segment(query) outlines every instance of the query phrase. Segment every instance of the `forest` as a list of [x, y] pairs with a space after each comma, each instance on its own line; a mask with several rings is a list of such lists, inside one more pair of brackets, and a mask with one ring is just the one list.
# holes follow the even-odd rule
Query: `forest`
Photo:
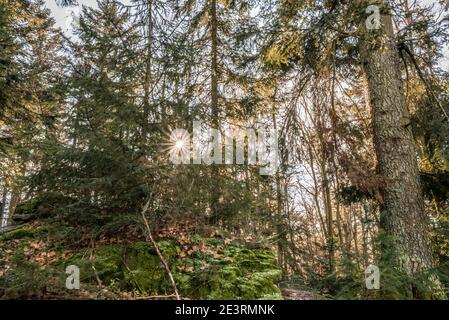
[[0, 300], [356, 300], [448, 300], [449, 288], [449, 0], [0, 0]]

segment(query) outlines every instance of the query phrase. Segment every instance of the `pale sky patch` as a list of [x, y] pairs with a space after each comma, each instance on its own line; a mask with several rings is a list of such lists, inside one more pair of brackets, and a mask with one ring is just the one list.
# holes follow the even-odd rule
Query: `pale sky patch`
[[[81, 6], [84, 5], [95, 8], [97, 7], [97, 0], [78, 0], [78, 6], [73, 6], [64, 8], [57, 6], [55, 0], [45, 0], [45, 6], [52, 11], [52, 15], [56, 21], [56, 25], [69, 34], [72, 29], [72, 24], [76, 16], [80, 14], [81, 10]], [[449, 45], [446, 45], [443, 51], [444, 57], [440, 61], [440, 66], [446, 70], [449, 70]], [[421, 4], [422, 3], [427, 5], [437, 4], [438, 1], [434, 0], [421, 0]], [[129, 4], [132, 0], [122, 0], [121, 2], [125, 4]], [[439, 6], [435, 5], [433, 9], [438, 10]]]

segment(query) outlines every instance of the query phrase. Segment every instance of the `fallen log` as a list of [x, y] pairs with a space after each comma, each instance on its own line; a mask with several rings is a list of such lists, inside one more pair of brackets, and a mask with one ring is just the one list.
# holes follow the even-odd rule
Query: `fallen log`
[[20, 225], [16, 225], [18, 226], [10, 226], [4, 227], [0, 227], [0, 234], [3, 234], [8, 232], [13, 231], [24, 226]]

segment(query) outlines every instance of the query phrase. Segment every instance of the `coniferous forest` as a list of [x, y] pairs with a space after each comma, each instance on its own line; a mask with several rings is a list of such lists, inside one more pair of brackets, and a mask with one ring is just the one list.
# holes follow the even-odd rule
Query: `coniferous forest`
[[0, 299], [199, 300], [386, 300], [448, 300], [449, 288], [449, 0], [0, 0]]

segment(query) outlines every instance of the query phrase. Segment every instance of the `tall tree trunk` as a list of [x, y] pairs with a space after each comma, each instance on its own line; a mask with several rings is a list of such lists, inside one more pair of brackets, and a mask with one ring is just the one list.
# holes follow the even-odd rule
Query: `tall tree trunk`
[[[210, 56], [211, 62], [211, 67], [210, 71], [211, 77], [211, 93], [211, 106], [212, 126], [217, 129], [219, 129], [219, 122], [218, 87], [218, 29], [217, 6], [217, 0], [211, 0], [210, 5], [210, 26], [211, 48]], [[212, 223], [217, 223], [220, 218], [219, 208], [218, 207], [220, 195], [219, 177], [219, 170], [217, 164], [212, 165], [211, 176], [211, 211]]]
[[378, 173], [386, 179], [381, 192], [382, 198], [380, 217], [380, 225], [387, 235], [392, 239], [397, 252], [395, 264], [398, 269], [408, 274], [429, 269], [433, 264], [432, 252], [428, 234], [429, 225], [428, 218], [425, 213], [417, 162], [417, 155], [410, 126], [410, 117], [405, 101], [404, 89], [399, 64], [399, 57], [395, 41], [392, 18], [390, 15], [381, 14], [381, 30], [366, 30], [365, 35], [360, 44], [360, 53], [367, 84], [369, 103], [371, 107], [374, 142], [378, 165]]
[[149, 130], [150, 101], [151, 97], [150, 97], [152, 89], [152, 71], [153, 29], [153, 0], [147, 0], [146, 8], [147, 20], [146, 30], [147, 34], [146, 52], [146, 56], [145, 71], [143, 88], [144, 90], [143, 113], [142, 132], [141, 142], [143, 151], [147, 149], [146, 148]]
[[[314, 98], [314, 113], [316, 113], [316, 122], [315, 124], [317, 137], [319, 144], [319, 152], [317, 152], [317, 160], [319, 168], [321, 180], [321, 192], [325, 215], [327, 230], [327, 241], [326, 245], [328, 253], [328, 272], [331, 273], [334, 271], [335, 252], [334, 243], [333, 211], [330, 190], [328, 172], [328, 148], [324, 133], [325, 129], [325, 125], [323, 119], [324, 117], [322, 107], [322, 103], [319, 98]], [[317, 88], [321, 88], [319, 79], [316, 83]], [[321, 90], [317, 93], [320, 95], [322, 94]]]
[[218, 126], [218, 30], [217, 7], [217, 0], [211, 0], [210, 14], [211, 16], [211, 53], [211, 96], [212, 118], [212, 124]]
[[[334, 59], [332, 65], [332, 74], [330, 88], [331, 86], [331, 101], [330, 105], [331, 111], [330, 119], [331, 121], [332, 143], [333, 146], [330, 149], [330, 158], [332, 159], [332, 163], [335, 177], [335, 183], [334, 190], [338, 191], [340, 188], [339, 173], [337, 164], [338, 142], [336, 131], [337, 131], [337, 123], [336, 118], [337, 116], [335, 108], [335, 89], [336, 77], [335, 54]], [[335, 206], [337, 227], [339, 240], [339, 245], [343, 246], [344, 242], [342, 228], [340, 205], [340, 201], [335, 201]], [[335, 47], [334, 50], [335, 53]]]
[[[277, 206], [274, 220], [278, 237], [277, 241], [278, 255], [278, 262], [282, 270], [287, 271], [286, 262], [285, 256], [288, 250], [287, 241], [287, 229], [286, 222], [284, 216], [284, 207], [283, 198], [281, 183], [282, 178], [279, 167], [276, 171], [276, 202]], [[274, 131], [277, 131], [277, 123], [275, 111], [275, 106], [273, 105], [272, 119]]]

